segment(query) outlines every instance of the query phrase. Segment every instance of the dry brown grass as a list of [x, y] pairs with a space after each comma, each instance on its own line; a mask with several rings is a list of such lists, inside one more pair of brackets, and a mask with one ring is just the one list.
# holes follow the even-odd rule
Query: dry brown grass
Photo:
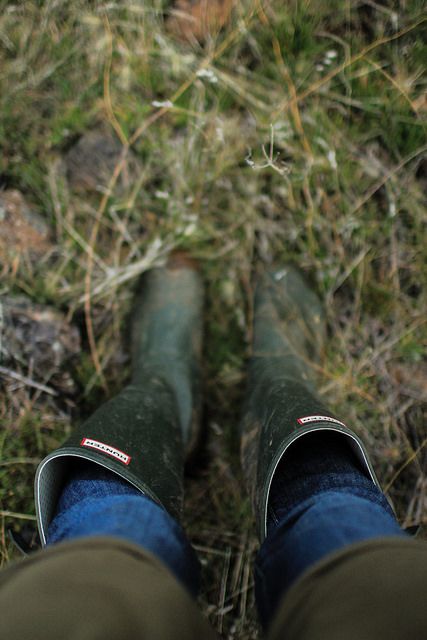
[[[54, 251], [35, 262], [23, 257], [1, 260], [1, 294], [25, 294], [35, 301], [63, 311], [83, 336], [81, 356], [65, 364], [79, 390], [67, 396], [44, 393], [43, 386], [58, 391], [53, 374], [35, 377], [30, 362], [14, 359], [1, 362], [2, 394], [0, 400], [0, 485], [1, 553], [4, 562], [15, 555], [5, 533], [9, 525], [20, 531], [33, 516], [32, 479], [36, 462], [60, 442], [69, 429], [126, 381], [126, 344], [122, 337], [135, 281], [144, 270], [164, 262], [171, 251], [182, 247], [200, 261], [207, 286], [205, 367], [207, 443], [200, 466], [188, 480], [186, 522], [203, 564], [203, 608], [224, 638], [258, 638], [253, 597], [251, 566], [257, 543], [239, 469], [237, 428], [246, 356], [250, 347], [252, 271], [273, 263], [298, 262], [326, 304], [330, 333], [321, 389], [327, 401], [366, 441], [402, 524], [426, 523], [426, 266], [426, 186], [425, 25], [421, 2], [377, 3], [237, 2], [229, 22], [203, 39], [182, 42], [164, 28], [171, 10], [167, 2], [59, 2], [0, 3], [0, 176], [4, 187], [19, 189], [51, 229]], [[110, 175], [89, 194], [70, 186], [63, 159], [83, 133], [105, 129], [119, 142], [120, 152]], [[138, 161], [133, 181], [121, 180], [131, 153]]]

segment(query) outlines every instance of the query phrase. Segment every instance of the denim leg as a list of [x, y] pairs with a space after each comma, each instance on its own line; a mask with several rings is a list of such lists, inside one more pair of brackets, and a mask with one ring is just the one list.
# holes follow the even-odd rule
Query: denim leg
[[86, 536], [111, 536], [124, 538], [143, 547], [158, 557], [193, 596], [197, 594], [199, 583], [199, 562], [180, 524], [164, 509], [120, 477], [98, 465], [88, 462], [82, 461], [74, 465], [59, 499], [56, 514], [49, 527], [47, 545]]
[[298, 504], [286, 515], [281, 517], [276, 527], [270, 531], [260, 549], [255, 566], [255, 584], [257, 603], [262, 624], [266, 628], [269, 624], [284, 593], [304, 571], [327, 555], [353, 543], [373, 538], [387, 536], [406, 536], [395, 519], [382, 494], [372, 482], [370, 491], [363, 485], [359, 495], [355, 487], [330, 490], [313, 495]]

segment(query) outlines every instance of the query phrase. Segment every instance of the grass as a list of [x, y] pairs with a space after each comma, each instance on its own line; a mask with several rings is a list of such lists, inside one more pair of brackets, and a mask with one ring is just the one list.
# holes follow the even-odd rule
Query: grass
[[[295, 262], [306, 272], [325, 303], [330, 327], [322, 390], [331, 407], [365, 438], [381, 478], [404, 525], [426, 522], [425, 436], [426, 390], [426, 220], [424, 195], [426, 183], [426, 24], [421, 1], [383, 2], [238, 2], [228, 27], [202, 44], [179, 42], [167, 29], [168, 2], [59, 2], [0, 2], [0, 176], [3, 187], [20, 189], [53, 230], [54, 251], [35, 265], [23, 258], [2, 264], [2, 293], [27, 295], [63, 311], [81, 328], [84, 353], [71, 365], [79, 391], [67, 405], [34, 389], [4, 378], [0, 402], [1, 552], [4, 563], [16, 555], [6, 537], [7, 526], [19, 530], [34, 512], [31, 487], [36, 462], [60, 442], [71, 425], [81, 420], [125, 381], [123, 330], [138, 274], [151, 266], [162, 263], [173, 248], [185, 248], [200, 261], [207, 287], [205, 369], [207, 443], [204, 464], [188, 482], [186, 522], [203, 564], [203, 609], [225, 638], [258, 638], [250, 567], [256, 544], [250, 509], [242, 484], [236, 429], [250, 339], [252, 275], [255, 269], [274, 263]], [[141, 161], [137, 179], [124, 191], [116, 186], [116, 174], [104, 192], [82, 196], [69, 190], [61, 159], [83, 133], [103, 126]], [[15, 363], [20, 374], [30, 374], [25, 363]]]

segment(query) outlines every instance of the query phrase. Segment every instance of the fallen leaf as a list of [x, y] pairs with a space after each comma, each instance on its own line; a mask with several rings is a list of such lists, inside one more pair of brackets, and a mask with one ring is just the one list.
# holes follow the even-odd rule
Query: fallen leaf
[[175, 7], [171, 12], [171, 16], [167, 19], [166, 26], [168, 31], [182, 41], [192, 42], [196, 41], [203, 42], [210, 36], [214, 35], [229, 22], [234, 4], [236, 0], [176, 0]]

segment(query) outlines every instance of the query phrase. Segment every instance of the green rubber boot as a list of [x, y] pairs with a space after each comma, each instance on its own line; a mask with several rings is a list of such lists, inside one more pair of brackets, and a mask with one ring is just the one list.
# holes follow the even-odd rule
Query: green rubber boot
[[291, 266], [262, 275], [259, 279], [255, 291], [253, 353], [248, 365], [248, 379], [241, 428], [241, 448], [242, 464], [253, 505], [260, 541], [265, 539], [267, 528], [267, 510], [270, 488], [276, 468], [284, 455], [292, 455], [292, 444], [298, 439], [318, 430], [334, 431], [343, 435], [356, 454], [366, 475], [378, 486], [378, 482], [363, 444], [355, 433], [328, 410], [316, 394], [315, 387], [325, 336], [325, 323], [323, 311], [317, 296], [311, 291], [297, 270]]
[[201, 400], [200, 377], [203, 290], [199, 273], [187, 258], [175, 256], [165, 268], [154, 269], [144, 274], [137, 297], [132, 322], [132, 382], [115, 397], [100, 407], [90, 418], [74, 431], [65, 444], [45, 458], [38, 467], [35, 480], [35, 499], [37, 519], [41, 542], [45, 544], [48, 527], [52, 519], [67, 471], [73, 458], [83, 458], [105, 467], [124, 479], [165, 508], [170, 514], [179, 519], [182, 507], [184, 462], [195, 446], [198, 437]]

